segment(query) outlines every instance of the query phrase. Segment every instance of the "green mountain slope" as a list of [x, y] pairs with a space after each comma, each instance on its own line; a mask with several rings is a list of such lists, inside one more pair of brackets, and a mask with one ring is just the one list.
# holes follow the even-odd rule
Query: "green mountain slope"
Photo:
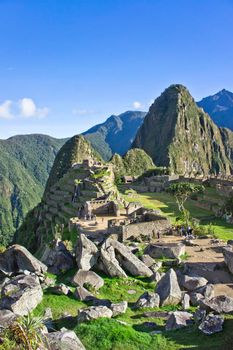
[[194, 100], [187, 89], [181, 85], [172, 85], [163, 92], [155, 101], [150, 108], [141, 127], [138, 132], [132, 147], [144, 149], [152, 158], [156, 165], [169, 167], [171, 173], [190, 175], [216, 173], [221, 173], [230, 174], [233, 168], [232, 161], [227, 155], [220, 130], [203, 110], [197, 106]]
[[0, 140], [0, 244], [7, 245], [13, 237], [15, 230], [22, 224], [23, 220], [28, 212], [30, 210], [40, 202], [49, 173], [55, 157], [65, 140], [58, 140], [48, 136], [36, 134], [37, 135], [25, 135], [12, 137], [6, 140]]
[[82, 134], [88, 139], [88, 140], [94, 148], [101, 155], [104, 160], [109, 160], [113, 154], [117, 153], [123, 155], [129, 150], [137, 132], [139, 128], [142, 124], [146, 113], [138, 111], [128, 111], [117, 116], [115, 115], [110, 116], [104, 123], [95, 126]]
[[148, 156], [144, 150], [140, 149], [130, 149], [122, 158], [120, 155], [116, 154], [112, 157], [111, 162], [113, 164], [116, 177], [121, 177], [125, 175], [132, 176], [140, 176], [146, 172], [155, 168], [153, 161], [150, 156]]

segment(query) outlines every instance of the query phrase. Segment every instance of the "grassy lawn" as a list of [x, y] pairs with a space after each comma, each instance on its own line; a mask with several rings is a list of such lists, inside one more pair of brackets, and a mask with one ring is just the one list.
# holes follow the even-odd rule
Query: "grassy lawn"
[[[135, 202], [133, 201], [141, 202], [142, 205], [149, 209], [153, 209], [160, 210], [162, 214], [168, 217], [173, 224], [175, 221], [177, 216], [179, 216], [179, 212], [174, 198], [171, 194], [164, 192], [159, 193], [142, 193], [133, 195], [124, 195], [125, 199], [130, 202]], [[220, 238], [224, 240], [233, 239], [233, 225], [228, 223], [223, 219], [215, 217], [213, 212], [209, 210], [202, 208], [198, 206], [196, 201], [190, 199], [186, 202], [185, 207], [191, 212], [191, 216], [199, 220], [201, 225], [206, 226], [211, 223], [214, 229], [216, 237]], [[222, 198], [213, 188], [208, 188], [202, 196], [198, 199], [201, 200], [204, 196], [206, 201], [209, 196], [217, 201], [222, 200]]]
[[[232, 330], [233, 322], [233, 316], [228, 315], [224, 324], [224, 332], [219, 333], [211, 336], [205, 336], [197, 329], [195, 325], [176, 331], [165, 332], [165, 323], [164, 319], [151, 317], [149, 318], [143, 317], [143, 312], [148, 311], [173, 311], [180, 308], [172, 306], [159, 308], [133, 310], [133, 304], [145, 290], [153, 291], [155, 287], [155, 283], [150, 283], [147, 279], [130, 277], [126, 279], [118, 278], [110, 278], [102, 276], [106, 284], [96, 293], [97, 298], [109, 299], [116, 303], [127, 299], [129, 306], [126, 313], [111, 319], [100, 319], [85, 323], [77, 324], [76, 318], [61, 322], [56, 323], [57, 330], [63, 327], [74, 330], [85, 346], [87, 350], [92, 350], [93, 348], [97, 350], [168, 350], [189, 349], [212, 350], [229, 349], [233, 340]], [[87, 307], [88, 303], [77, 301], [72, 296], [54, 295], [48, 289], [44, 294], [43, 302], [34, 310], [34, 315], [42, 315], [47, 306], [51, 308], [55, 320], [59, 319], [63, 313], [67, 313], [73, 316], [77, 315], [78, 309]], [[63, 282], [67, 284], [70, 278], [75, 271], [73, 271], [57, 277], [50, 275], [59, 283]], [[128, 295], [127, 291], [133, 289], [137, 293]], [[154, 328], [151, 328], [146, 322], [154, 322]], [[161, 332], [160, 334], [152, 335], [153, 330]], [[195, 307], [190, 310], [194, 311]]]

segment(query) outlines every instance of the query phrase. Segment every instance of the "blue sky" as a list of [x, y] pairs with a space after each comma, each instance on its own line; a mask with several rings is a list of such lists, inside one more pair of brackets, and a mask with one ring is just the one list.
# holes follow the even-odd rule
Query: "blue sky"
[[173, 83], [181, 83], [187, 86], [196, 100], [225, 88], [233, 92], [233, 0], [37, 0], [0, 0], [0, 138], [6, 138], [15, 134], [36, 133], [43, 133], [58, 137], [67, 137], [85, 130], [95, 124], [103, 121], [112, 114], [117, 114], [132, 109], [147, 110], [151, 102], [168, 86]]

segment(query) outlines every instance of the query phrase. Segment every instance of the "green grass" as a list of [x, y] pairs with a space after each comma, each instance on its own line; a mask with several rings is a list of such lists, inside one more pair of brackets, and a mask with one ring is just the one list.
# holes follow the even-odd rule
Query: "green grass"
[[[175, 199], [172, 195], [166, 192], [162, 192], [160, 193], [142, 193], [134, 195], [133, 199], [130, 195], [124, 195], [125, 199], [130, 202], [138, 201], [144, 206], [149, 209], [160, 210], [162, 214], [169, 218], [173, 224], [178, 216], [179, 216], [179, 212], [176, 204]], [[184, 206], [191, 212], [191, 216], [199, 220], [201, 225], [207, 227], [211, 222], [216, 237], [224, 240], [233, 239], [233, 225], [226, 222], [224, 219], [215, 217], [213, 212], [209, 210], [201, 208], [197, 205], [197, 201], [189, 199]], [[221, 200], [223, 198], [212, 188], [207, 188], [203, 196], [210, 196], [218, 201], [220, 196]]]

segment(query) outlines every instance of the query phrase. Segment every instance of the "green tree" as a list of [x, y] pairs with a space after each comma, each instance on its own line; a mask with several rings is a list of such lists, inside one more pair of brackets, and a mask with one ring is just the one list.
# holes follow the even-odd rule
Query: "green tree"
[[190, 219], [190, 214], [188, 210], [186, 209], [184, 205], [187, 200], [192, 194], [197, 193], [203, 193], [205, 189], [204, 186], [197, 184], [185, 182], [181, 182], [179, 183], [174, 183], [169, 186], [168, 191], [174, 195], [177, 205], [182, 217], [183, 217], [186, 225], [188, 226]]

